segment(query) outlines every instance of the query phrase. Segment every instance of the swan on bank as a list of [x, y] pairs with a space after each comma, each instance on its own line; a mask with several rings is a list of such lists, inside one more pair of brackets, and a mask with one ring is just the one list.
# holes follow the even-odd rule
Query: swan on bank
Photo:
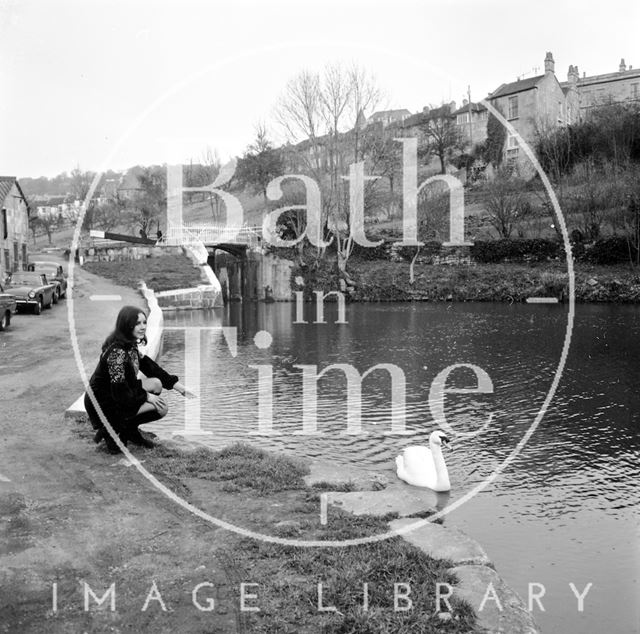
[[445, 492], [451, 490], [448, 472], [442, 452], [442, 445], [449, 442], [445, 433], [437, 429], [429, 435], [429, 447], [423, 446], [411, 446], [404, 449], [403, 454], [396, 457], [397, 476], [409, 484], [415, 486], [429, 488], [437, 492]]

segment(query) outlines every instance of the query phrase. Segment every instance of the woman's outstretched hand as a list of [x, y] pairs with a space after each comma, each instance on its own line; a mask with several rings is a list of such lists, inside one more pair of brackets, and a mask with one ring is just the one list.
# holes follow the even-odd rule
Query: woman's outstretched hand
[[183, 397], [188, 398], [197, 398], [197, 395], [189, 390], [182, 384], [178, 382], [174, 385], [173, 389], [174, 389], [180, 393]]
[[156, 410], [161, 416], [165, 416], [168, 411], [168, 406], [164, 398], [156, 394], [148, 393], [147, 397], [147, 401], [154, 406]]

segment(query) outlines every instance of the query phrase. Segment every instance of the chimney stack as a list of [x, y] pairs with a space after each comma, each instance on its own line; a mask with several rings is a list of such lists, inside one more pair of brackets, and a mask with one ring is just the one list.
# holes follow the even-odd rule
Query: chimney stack
[[623, 72], [626, 71], [626, 66], [624, 58], [622, 58], [620, 62], [619, 68], [619, 72]]
[[547, 51], [546, 56], [544, 62], [545, 74], [548, 73], [554, 73], [554, 69], [555, 65], [552, 53]]
[[570, 65], [569, 68], [567, 77], [569, 83], [575, 86], [577, 83], [579, 79], [579, 75], [578, 66], [576, 66]]

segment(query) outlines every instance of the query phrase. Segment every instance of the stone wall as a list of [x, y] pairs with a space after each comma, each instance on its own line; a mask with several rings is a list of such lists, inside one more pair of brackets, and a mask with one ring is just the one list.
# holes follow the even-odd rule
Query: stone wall
[[147, 245], [136, 245], [128, 243], [114, 243], [110, 245], [91, 246], [83, 249], [81, 254], [84, 258], [84, 262], [111, 261], [123, 261], [138, 260], [153, 257], [161, 257], [167, 255], [182, 255], [183, 251], [181, 247]]
[[185, 310], [208, 309], [220, 306], [221, 304], [220, 292], [216, 288], [206, 285], [202, 285], [195, 288], [183, 289], [159, 292], [155, 294], [159, 306], [163, 311], [174, 310]]
[[225, 300], [238, 301], [242, 299], [258, 301], [292, 301], [293, 297], [290, 280], [293, 262], [283, 259], [271, 254], [264, 254], [260, 251], [248, 251], [244, 260], [240, 259], [221, 251], [217, 251], [214, 259], [210, 257], [210, 263], [215, 259], [215, 272], [220, 282]]

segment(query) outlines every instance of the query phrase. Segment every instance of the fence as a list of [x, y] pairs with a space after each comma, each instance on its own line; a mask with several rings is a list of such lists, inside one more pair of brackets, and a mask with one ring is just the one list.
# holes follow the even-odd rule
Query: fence
[[233, 226], [210, 224], [200, 224], [186, 223], [179, 226], [169, 225], [164, 240], [168, 245], [181, 245], [199, 242], [206, 244], [242, 244], [251, 247], [260, 245], [262, 238], [262, 227], [245, 225], [239, 226]]

